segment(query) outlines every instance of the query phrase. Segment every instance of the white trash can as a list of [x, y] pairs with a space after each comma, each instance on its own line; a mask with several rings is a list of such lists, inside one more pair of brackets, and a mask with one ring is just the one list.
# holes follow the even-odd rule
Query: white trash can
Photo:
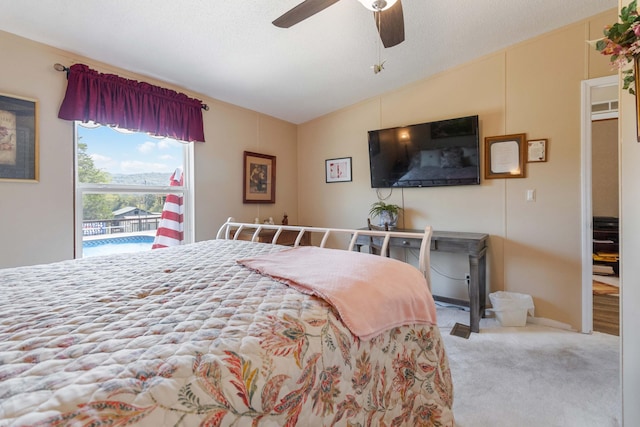
[[520, 327], [526, 325], [527, 315], [534, 316], [534, 306], [532, 297], [530, 295], [512, 292], [498, 291], [488, 295], [492, 305], [492, 311], [494, 311], [498, 320], [502, 326], [516, 326]]

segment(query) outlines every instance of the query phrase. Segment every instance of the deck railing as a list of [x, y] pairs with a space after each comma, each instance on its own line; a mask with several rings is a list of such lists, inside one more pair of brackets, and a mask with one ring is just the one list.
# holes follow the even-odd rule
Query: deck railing
[[146, 231], [157, 230], [160, 220], [160, 215], [155, 216], [143, 216], [132, 218], [127, 218], [83, 221], [83, 236], [101, 235], [123, 233], [132, 233]]

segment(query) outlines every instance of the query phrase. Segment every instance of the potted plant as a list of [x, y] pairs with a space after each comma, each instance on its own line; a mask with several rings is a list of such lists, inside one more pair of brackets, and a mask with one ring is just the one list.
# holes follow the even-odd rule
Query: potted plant
[[637, 72], [640, 67], [638, 63], [640, 56], [638, 50], [640, 43], [640, 15], [637, 9], [637, 0], [633, 0], [627, 6], [622, 8], [619, 16], [620, 20], [614, 24], [605, 26], [604, 31], [604, 37], [591, 43], [601, 54], [610, 56], [610, 60], [614, 68], [621, 69], [629, 63], [634, 62], [634, 68], [622, 71], [623, 79], [623, 90], [628, 90], [630, 93], [635, 95], [639, 88], [635, 87], [638, 80]]
[[403, 210], [399, 205], [393, 204], [388, 204], [382, 201], [379, 201], [372, 204], [369, 213], [370, 217], [379, 217], [379, 226], [383, 226], [386, 224], [391, 228], [395, 228], [397, 223], [399, 213]]

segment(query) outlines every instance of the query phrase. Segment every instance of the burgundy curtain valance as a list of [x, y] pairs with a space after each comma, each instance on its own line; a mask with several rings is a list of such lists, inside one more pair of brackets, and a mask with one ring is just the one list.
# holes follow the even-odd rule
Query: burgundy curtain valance
[[69, 120], [89, 121], [176, 139], [184, 141], [195, 141], [204, 142], [202, 109], [203, 105], [201, 101], [175, 91], [146, 83], [127, 79], [111, 74], [100, 73], [83, 64], [75, 64], [68, 68], [68, 84], [65, 96], [59, 111], [59, 118]]

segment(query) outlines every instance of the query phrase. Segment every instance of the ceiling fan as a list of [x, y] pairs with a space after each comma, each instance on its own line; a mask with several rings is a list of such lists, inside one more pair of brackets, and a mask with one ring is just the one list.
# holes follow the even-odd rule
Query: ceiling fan
[[[394, 46], [404, 41], [404, 24], [401, 0], [358, 0], [368, 9], [373, 11], [376, 24], [382, 42], [385, 48]], [[340, 0], [305, 0], [272, 22], [274, 25], [281, 28], [288, 28], [312, 16], [339, 1]]]

